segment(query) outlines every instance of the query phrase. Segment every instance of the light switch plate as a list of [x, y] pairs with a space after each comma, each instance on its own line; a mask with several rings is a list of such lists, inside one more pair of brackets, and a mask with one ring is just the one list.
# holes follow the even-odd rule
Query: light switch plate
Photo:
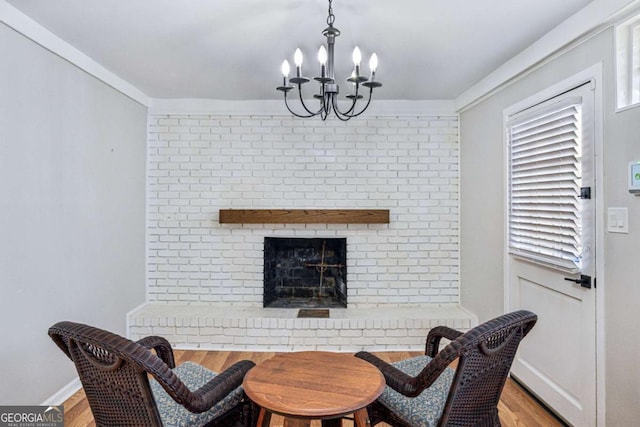
[[621, 208], [617, 208], [609, 207], [607, 213], [607, 231], [614, 233], [628, 233], [628, 209], [625, 207]]

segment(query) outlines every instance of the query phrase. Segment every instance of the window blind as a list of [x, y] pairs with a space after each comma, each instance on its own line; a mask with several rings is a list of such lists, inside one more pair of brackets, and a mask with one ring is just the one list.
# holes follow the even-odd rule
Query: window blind
[[581, 182], [581, 98], [571, 97], [536, 110], [515, 116], [506, 123], [510, 148], [510, 177], [508, 238], [509, 252], [513, 255], [572, 272], [580, 271], [581, 237], [580, 186]]

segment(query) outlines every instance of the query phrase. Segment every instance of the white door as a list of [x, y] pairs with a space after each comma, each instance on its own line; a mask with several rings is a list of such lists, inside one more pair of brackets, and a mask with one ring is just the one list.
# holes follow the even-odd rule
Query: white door
[[595, 264], [594, 97], [593, 86], [589, 83], [512, 116], [507, 123], [509, 147], [508, 222], [508, 239], [506, 303], [508, 310], [527, 309], [539, 315], [538, 323], [523, 341], [513, 365], [512, 374], [567, 422], [578, 427], [596, 426], [596, 315]]

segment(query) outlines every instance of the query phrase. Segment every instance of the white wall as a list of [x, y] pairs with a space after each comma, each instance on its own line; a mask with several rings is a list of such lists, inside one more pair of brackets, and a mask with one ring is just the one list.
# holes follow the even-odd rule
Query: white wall
[[636, 327], [638, 317], [637, 308], [640, 304], [640, 263], [636, 262], [640, 249], [640, 198], [628, 194], [625, 171], [629, 161], [640, 159], [640, 107], [617, 114], [614, 109], [615, 81], [613, 31], [608, 29], [503, 89], [461, 114], [461, 299], [464, 306], [476, 313], [481, 322], [503, 311], [503, 257], [505, 197], [503, 115], [504, 109], [557, 83], [599, 62], [603, 63], [604, 130], [604, 183], [604, 194], [598, 194], [598, 202], [607, 207], [627, 207], [629, 211], [629, 234], [605, 234], [605, 241], [597, 243], [604, 246], [604, 272], [598, 272], [599, 297], [605, 300], [605, 327], [606, 351], [604, 355], [606, 362], [606, 426], [628, 426], [637, 424], [640, 395], [640, 369], [637, 364], [640, 353], [640, 332]]
[[[149, 122], [148, 301], [201, 302], [254, 307], [262, 307], [263, 239], [268, 236], [346, 237], [348, 248], [348, 305], [354, 308], [458, 303], [458, 116], [374, 117], [347, 122], [293, 119], [289, 116], [197, 115], [152, 115]], [[390, 210], [390, 224], [361, 225], [311, 224], [260, 225], [218, 224], [218, 210], [229, 208], [366, 208]]]
[[0, 219], [0, 322], [3, 349], [0, 353], [0, 404], [39, 404], [72, 380], [75, 375], [73, 365], [47, 336], [47, 328], [58, 320], [74, 320], [125, 333], [125, 312], [144, 301], [144, 257], [146, 108], [119, 93], [0, 23]]
[[[627, 168], [628, 162], [640, 160], [640, 107], [617, 113], [613, 109], [613, 94], [606, 101], [604, 133], [605, 207], [627, 207], [629, 218], [629, 234], [620, 234], [608, 233], [605, 239], [606, 292], [604, 296], [606, 308], [606, 349], [607, 425], [612, 426], [637, 424], [640, 411], [638, 404], [640, 400], [640, 331], [637, 327], [640, 316], [638, 308], [640, 304], [640, 197], [630, 195], [627, 189], [628, 179]], [[613, 78], [613, 69], [609, 67], [610, 82]]]

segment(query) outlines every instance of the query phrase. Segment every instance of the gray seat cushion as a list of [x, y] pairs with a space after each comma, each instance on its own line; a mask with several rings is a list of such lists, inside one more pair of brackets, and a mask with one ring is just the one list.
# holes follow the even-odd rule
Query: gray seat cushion
[[[150, 379], [150, 385], [164, 426], [170, 427], [195, 426], [201, 426], [218, 417], [224, 414], [237, 405], [243, 399], [243, 392], [242, 387], [238, 387], [230, 394], [207, 411], [199, 414], [193, 413], [188, 410], [171, 398], [155, 379]], [[192, 362], [186, 362], [173, 370], [176, 374], [191, 391], [195, 391], [218, 374]]]
[[[426, 389], [418, 396], [412, 398], [404, 396], [387, 386], [377, 401], [386, 407], [396, 414], [403, 420], [409, 424], [416, 427], [436, 427], [441, 417], [451, 384], [454, 378], [455, 370], [447, 367], [437, 380], [430, 387]], [[416, 376], [429, 362], [431, 358], [427, 356], [420, 356], [393, 363], [394, 366], [411, 376]]]

